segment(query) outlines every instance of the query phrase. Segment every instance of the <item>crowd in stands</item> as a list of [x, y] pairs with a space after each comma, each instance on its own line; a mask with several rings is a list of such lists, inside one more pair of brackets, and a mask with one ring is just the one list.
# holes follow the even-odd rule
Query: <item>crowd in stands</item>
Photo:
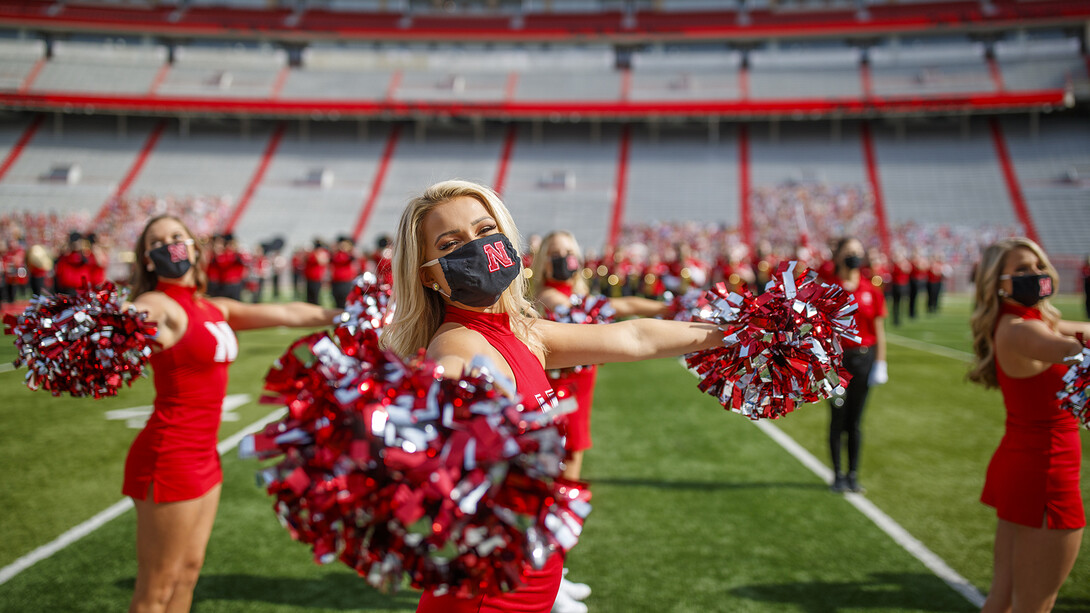
[[639, 295], [656, 298], [692, 286], [724, 282], [733, 289], [747, 287], [759, 293], [781, 261], [796, 260], [828, 276], [831, 244], [844, 235], [858, 237], [868, 249], [865, 271], [889, 297], [892, 323], [899, 326], [903, 315], [914, 319], [920, 312], [938, 312], [942, 289], [955, 270], [968, 270], [975, 263], [982, 248], [1000, 238], [1021, 234], [1019, 227], [998, 225], [964, 226], [907, 222], [890, 228], [890, 253], [883, 253], [870, 190], [858, 185], [791, 181], [776, 185], [755, 187], [751, 195], [753, 233], [757, 240], [753, 247], [746, 245], [737, 227], [691, 222], [661, 222], [624, 226], [616, 253], [599, 258], [588, 255], [588, 266], [584, 273], [593, 285], [616, 295]]
[[[941, 288], [954, 270], [969, 270], [985, 244], [1021, 233], [1017, 227], [994, 225], [972, 227], [909, 222], [892, 227], [889, 254], [881, 251], [871, 192], [860, 185], [794, 181], [754, 188], [750, 200], [755, 246], [746, 244], [739, 229], [731, 225], [689, 221], [625, 225], [615, 250], [600, 254], [587, 250], [584, 275], [594, 290], [610, 295], [636, 295], [657, 298], [722, 281], [735, 289], [747, 287], [760, 292], [780, 262], [793, 259], [825, 273], [831, 256], [830, 245], [841, 236], [857, 236], [868, 250], [867, 274], [888, 294], [892, 323], [898, 326], [903, 312], [913, 318], [918, 311], [937, 312]], [[217, 233], [232, 208], [229, 199], [201, 197], [176, 198], [147, 196], [110, 201], [97, 221], [76, 215], [14, 213], [0, 216], [0, 251], [4, 272], [0, 277], [0, 300], [12, 302], [42, 291], [75, 291], [86, 279], [97, 283], [109, 276], [117, 282], [127, 280], [126, 249], [135, 242], [144, 220], [159, 214], [175, 214], [205, 241], [210, 294], [248, 300], [279, 299], [286, 288], [295, 297], [319, 304], [328, 291], [335, 305], [342, 306], [357, 275], [367, 270], [380, 275], [380, 282], [390, 282], [391, 245], [385, 236], [371, 249], [361, 249], [349, 237], [341, 236], [331, 243], [317, 237], [310, 246], [289, 247], [280, 238], [245, 247], [233, 235]]]
[[825, 245], [839, 237], [848, 236], [860, 237], [868, 249], [879, 246], [873, 194], [870, 190], [856, 184], [839, 184], [811, 181], [800, 182], [788, 181], [772, 186], [758, 186], [752, 190], [749, 199], [754, 235], [769, 241], [771, 249], [783, 253], [797, 246], [810, 247], [810, 243]]

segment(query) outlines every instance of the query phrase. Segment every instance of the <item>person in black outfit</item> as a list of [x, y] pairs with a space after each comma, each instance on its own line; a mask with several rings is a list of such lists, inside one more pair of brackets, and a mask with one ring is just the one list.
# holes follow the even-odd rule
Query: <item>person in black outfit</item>
[[1081, 271], [1084, 295], [1085, 299], [1085, 309], [1086, 317], [1090, 320], [1090, 255], [1088, 255], [1085, 263]]
[[[831, 489], [839, 494], [848, 491], [859, 493], [865, 492], [858, 479], [861, 445], [861, 420], [870, 387], [888, 382], [884, 324], [886, 309], [884, 294], [862, 272], [864, 252], [860, 241], [851, 237], [840, 239], [833, 250], [834, 276], [831, 281], [853, 296], [858, 307], [856, 318], [859, 342], [844, 340], [843, 363], [851, 378], [843, 393], [830, 397], [830, 420], [829, 439], [831, 458], [835, 476]], [[842, 469], [842, 443], [846, 433], [847, 441], [848, 471], [845, 475]]]

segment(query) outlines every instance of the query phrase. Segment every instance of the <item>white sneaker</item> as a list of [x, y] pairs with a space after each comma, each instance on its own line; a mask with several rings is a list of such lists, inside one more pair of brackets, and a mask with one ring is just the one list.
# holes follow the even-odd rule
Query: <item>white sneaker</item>
[[560, 592], [566, 594], [573, 599], [579, 601], [585, 600], [591, 593], [591, 589], [587, 584], [581, 583], [576, 583], [563, 578], [560, 587]]
[[558, 593], [551, 610], [554, 613], [587, 613], [588, 608], [585, 604], [574, 599], [561, 589]]

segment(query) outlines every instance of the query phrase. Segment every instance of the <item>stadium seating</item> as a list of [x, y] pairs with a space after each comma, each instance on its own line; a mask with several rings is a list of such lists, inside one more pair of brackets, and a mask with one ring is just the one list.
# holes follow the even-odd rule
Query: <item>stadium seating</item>
[[1084, 118], [1058, 118], [1040, 121], [1038, 134], [1033, 136], [1029, 122], [1022, 118], [1003, 121], [1003, 130], [1025, 199], [1041, 239], [1052, 252], [1085, 256], [1090, 247], [1085, 230], [1090, 227], [1090, 128]]
[[909, 130], [901, 140], [890, 129], [875, 129], [875, 150], [887, 211], [892, 224], [915, 220], [972, 226], [983, 223], [1012, 225], [1016, 222], [994, 149], [984, 125], [978, 125], [970, 138], [964, 140], [953, 126], [937, 127], [918, 126]]
[[868, 1], [861, 4], [844, 0], [833, 2], [792, 2], [700, 3], [687, 0], [665, 1], [632, 8], [613, 1], [553, 0], [548, 3], [503, 3], [494, 10], [435, 10], [434, 5], [422, 3], [310, 2], [290, 8], [252, 0], [128, 5], [96, 1], [56, 3], [40, 0], [25, 2], [0, 4], [0, 23], [61, 30], [96, 28], [121, 33], [149, 32], [174, 36], [206, 35], [258, 39], [275, 36], [292, 37], [336, 33], [339, 38], [433, 41], [436, 37], [465, 40], [481, 38], [575, 41], [590, 38], [638, 38], [649, 40], [664, 36], [682, 40], [689, 37], [810, 36], [830, 33], [917, 32], [922, 28], [946, 28], [970, 25], [998, 26], [1054, 23], [1056, 19], [1084, 20], [1090, 13], [1090, 6], [1065, 0], [1037, 0], [1031, 3], [997, 0], [984, 4], [973, 0], [905, 2]]
[[[876, 165], [890, 230], [913, 225], [1015, 228], [1019, 225], [987, 121], [972, 121], [966, 134], [961, 123], [935, 121], [906, 123], [901, 136], [892, 124], [872, 124]], [[293, 243], [353, 230], [371, 194], [390, 134], [387, 125], [361, 126], [341, 122], [288, 127], [236, 228], [239, 234], [256, 241], [281, 232]], [[621, 141], [617, 126], [546, 122], [517, 128], [502, 190], [527, 235], [562, 227], [572, 229], [586, 246], [600, 246], [607, 237], [617, 193]], [[702, 123], [632, 125], [623, 190], [623, 220], [640, 223], [690, 219], [735, 226], [741, 221], [738, 129], [728, 123], [715, 130]], [[124, 136], [117, 133], [115, 123], [92, 118], [67, 120], [58, 134], [44, 124], [0, 182], [0, 212], [28, 210], [95, 215], [134, 166], [156, 123], [131, 118]], [[1056, 254], [1078, 254], [1087, 248], [1081, 228], [1090, 227], [1090, 213], [1085, 206], [1090, 174], [1090, 133], [1078, 118], [1041, 117], [1036, 137], [1025, 118], [1000, 122], [1031, 218], [1046, 246]], [[263, 161], [274, 124], [259, 122], [244, 137], [210, 122], [196, 124], [185, 133], [173, 122], [165, 129], [127, 190], [130, 197], [211, 195], [237, 204]], [[506, 129], [500, 124], [451, 122], [403, 125], [361, 238], [366, 241], [392, 230], [401, 207], [412, 194], [441, 178], [460, 177], [491, 184], [498, 178]], [[749, 177], [752, 190], [793, 182], [869, 186], [858, 123], [795, 122], [748, 126]], [[21, 135], [17, 125], [0, 130], [0, 155], [7, 155]], [[75, 183], [51, 180], [49, 174], [62, 165], [77, 165], [81, 176]], [[309, 178], [318, 169], [332, 178], [325, 187]]]
[[1001, 70], [1004, 87], [1013, 90], [1024, 90], [1061, 88], [1069, 85], [1073, 79], [1085, 79], [1087, 74], [1087, 63], [1080, 54], [1078, 40], [1073, 38], [1056, 38], [1058, 39], [998, 41], [995, 49], [997, 60]]
[[43, 69], [33, 82], [29, 92], [77, 92], [143, 96], [150, 92], [157, 75], [167, 61], [167, 48], [157, 45], [127, 45], [122, 42], [101, 44], [88, 42], [56, 41], [53, 45], [52, 58], [43, 65]]
[[45, 49], [44, 41], [37, 39], [1, 39], [0, 44], [0, 91], [18, 92], [40, 61], [44, 59]]
[[929, 95], [951, 93], [990, 92], [996, 89], [985, 61], [985, 47], [980, 43], [966, 42], [957, 43], [877, 46], [869, 50], [868, 55], [873, 94], [878, 96], [901, 95]]
[[510, 47], [500, 53], [478, 46], [371, 48], [323, 44], [304, 48], [299, 66], [288, 68], [287, 50], [270, 46], [191, 44], [177, 46], [168, 65], [166, 46], [117, 41], [93, 42], [56, 41], [51, 59], [42, 62], [43, 43], [30, 40], [7, 41], [1, 45], [0, 94], [10, 104], [26, 103], [30, 108], [88, 108], [131, 107], [239, 113], [232, 100], [244, 101], [246, 108], [297, 115], [324, 114], [323, 102], [337, 103], [329, 112], [412, 114], [402, 103], [419, 103], [456, 114], [466, 113], [461, 105], [483, 105], [484, 113], [549, 113], [552, 105], [560, 112], [607, 113], [633, 105], [643, 113], [705, 112], [830, 114], [845, 108], [856, 114], [872, 101], [908, 110], [940, 104], [955, 110], [1003, 105], [1029, 109], [1062, 106], [1074, 84], [1088, 84], [1086, 62], [1078, 53], [1078, 38], [996, 42], [996, 70], [990, 68], [981, 43], [957, 42], [885, 44], [866, 50], [842, 45], [770, 46], [746, 51], [699, 48], [686, 51], [656, 48], [631, 53], [629, 71], [618, 69], [614, 50], [601, 44], [560, 49]]
[[843, 47], [825, 48], [814, 48], [758, 50], [749, 53], [750, 71], [750, 95], [754, 98], [767, 98], [780, 99], [801, 98], [810, 99], [831, 98], [848, 99], [862, 97], [862, 88], [859, 68], [860, 54], [857, 49]]
[[[633, 132], [625, 190], [624, 220], [631, 223], [649, 223], [655, 221], [675, 221], [698, 220], [736, 225], [739, 218], [738, 144], [732, 127], [723, 126], [718, 143], [708, 139], [707, 130], [666, 127], [658, 136], [652, 135], [646, 127], [634, 128]], [[597, 246], [601, 239], [583, 241], [586, 246]]]
[[190, 45], [175, 49], [175, 61], [164, 80], [156, 91], [158, 95], [194, 96], [261, 98], [271, 97], [279, 72], [286, 67], [286, 53], [283, 49], [236, 47], [209, 47]]

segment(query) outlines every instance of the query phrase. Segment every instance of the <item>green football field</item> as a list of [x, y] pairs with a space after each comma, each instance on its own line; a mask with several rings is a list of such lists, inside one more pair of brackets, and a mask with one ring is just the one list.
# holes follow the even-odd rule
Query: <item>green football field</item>
[[[934, 574], [765, 433], [742, 416], [730, 413], [696, 389], [694, 378], [675, 359], [602, 367], [594, 415], [594, 448], [588, 452], [583, 475], [592, 483], [594, 508], [580, 542], [567, 559], [571, 577], [594, 588], [587, 603], [594, 612], [827, 611], [974, 611], [973, 605]], [[922, 318], [891, 330], [889, 357], [890, 383], [873, 391], [864, 420], [865, 443], [862, 472], [866, 498], [983, 593], [990, 582], [994, 512], [978, 502], [986, 465], [1004, 430], [1001, 397], [964, 382], [969, 341], [967, 297], [951, 296], [941, 315]], [[151, 381], [143, 379], [118, 397], [99, 401], [63, 398], [24, 389], [21, 371], [0, 373], [0, 506], [0, 567], [5, 567], [119, 501], [124, 456], [137, 430], [126, 424], [126, 412], [152, 403]], [[379, 594], [343, 565], [317, 566], [306, 547], [292, 541], [271, 511], [271, 500], [254, 483], [255, 462], [239, 460], [233, 451], [224, 456], [224, 494], [193, 607], [197, 612], [401, 612], [414, 610], [418, 593]], [[0, 611], [121, 611], [126, 609], [135, 577], [135, 515], [131, 509], [0, 584]], [[233, 369], [229, 394], [248, 394], [250, 401], [233, 410], [220, 431], [223, 439], [269, 414], [273, 407], [256, 403], [268, 365], [300, 332], [286, 330], [240, 333], [241, 354]], [[827, 408], [813, 404], [773, 423], [827, 466]], [[1090, 554], [1087, 550], [1064, 585], [1056, 611], [1090, 611]], [[1055, 301], [1068, 318], [1082, 318], [1073, 296]], [[9, 362], [15, 353], [7, 336], [0, 350], [0, 362]]]

